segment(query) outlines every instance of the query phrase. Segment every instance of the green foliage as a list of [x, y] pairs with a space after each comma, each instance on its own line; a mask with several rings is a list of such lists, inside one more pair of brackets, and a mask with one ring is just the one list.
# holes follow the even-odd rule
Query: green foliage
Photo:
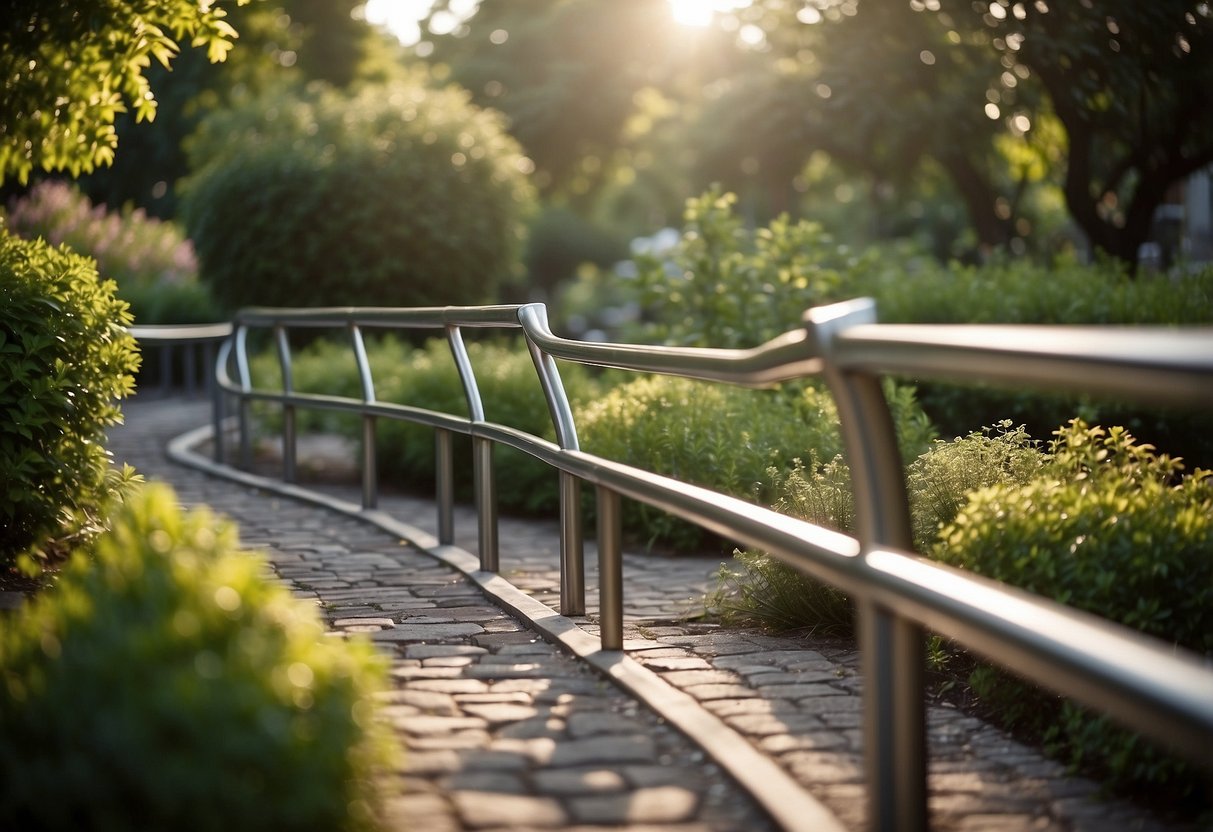
[[1213, 653], [1213, 480], [1201, 469], [1175, 482], [1183, 466], [1165, 455], [1156, 455], [1150, 446], [1138, 444], [1123, 428], [1090, 427], [1077, 419], [1060, 431], [1041, 473], [1026, 483], [999, 483], [972, 493], [952, 523], [942, 529], [932, 554], [936, 559], [995, 578], [1108, 618], [1197, 652]]
[[590, 263], [599, 266], [607, 266], [627, 256], [626, 243], [600, 230], [567, 208], [549, 206], [535, 216], [530, 226], [525, 257], [529, 288], [550, 292], [576, 275], [583, 264]]
[[[779, 496], [781, 475], [790, 468], [794, 472], [802, 458], [832, 459], [842, 451], [835, 406], [829, 394], [816, 386], [788, 385], [778, 390], [752, 390], [669, 377], [641, 377], [618, 386], [576, 413], [582, 447], [588, 452], [764, 504]], [[702, 530], [648, 506], [624, 502], [624, 526], [655, 543], [687, 550], [701, 546], [706, 539]], [[915, 403], [911, 389], [887, 388], [904, 450], [911, 456], [920, 452], [934, 435], [931, 427]]]
[[[436, 338], [418, 350], [400, 339], [384, 338], [369, 342], [367, 348], [378, 399], [467, 417], [466, 397], [446, 341]], [[531, 357], [523, 350], [501, 344], [472, 341], [466, 344], [476, 375], [487, 419], [554, 441], [554, 430]], [[377, 466], [383, 481], [431, 491], [435, 474], [434, 430], [427, 427], [381, 418], [377, 430]], [[551, 510], [558, 505], [557, 476], [548, 465], [512, 448], [497, 447], [494, 460], [504, 484], [507, 471], [509, 487], [498, 490], [501, 507], [526, 511]], [[301, 351], [293, 363], [293, 380], [296, 391], [361, 398], [361, 392], [348, 343], [318, 342]], [[580, 365], [562, 365], [561, 372], [566, 391], [575, 409], [594, 399], [600, 387]], [[339, 432], [353, 438], [360, 436], [360, 422], [320, 411], [303, 411], [299, 416], [301, 429]], [[456, 488], [464, 497], [471, 494], [472, 472], [470, 441], [457, 435], [454, 442]], [[267, 353], [256, 358], [253, 368], [257, 386], [280, 390], [280, 376], [275, 355]]]
[[[889, 397], [902, 446], [915, 546], [924, 552], [934, 544], [941, 524], [951, 522], [971, 491], [989, 485], [1026, 482], [1043, 467], [1044, 456], [1022, 427], [1012, 429], [1009, 422], [948, 441], [932, 439], [923, 428], [909, 392], [901, 388]], [[851, 625], [849, 600], [842, 593], [796, 571], [765, 553], [753, 551], [735, 552], [738, 567], [721, 569], [711, 605], [732, 620], [755, 621], [778, 630], [803, 629], [812, 631], [847, 632]], [[797, 459], [788, 471], [773, 467], [768, 472], [775, 510], [825, 527], [849, 533], [854, 531], [855, 509], [849, 467], [841, 455], [823, 458], [814, 453], [806, 461]]]
[[750, 235], [732, 210], [736, 197], [713, 188], [699, 198], [688, 200], [683, 238], [668, 260], [649, 255], [637, 257], [637, 298], [651, 318], [638, 334], [640, 340], [670, 344], [717, 347], [751, 347], [799, 325], [803, 310], [837, 297], [849, 273], [860, 267], [860, 260], [825, 234], [819, 226], [806, 222], [793, 223], [784, 215]]
[[62, 247], [56, 250], [44, 242], [20, 240], [0, 224], [0, 467], [5, 473], [0, 512], [0, 566], [7, 566], [28, 549], [39, 549], [53, 540], [94, 533], [102, 520], [99, 511], [109, 496], [119, 487], [123, 476], [112, 471], [103, 445], [105, 428], [122, 418], [115, 400], [133, 392], [133, 376], [139, 362], [136, 344], [122, 327], [130, 322], [125, 303], [115, 298], [113, 282], [99, 280], [93, 262]]
[[466, 93], [453, 87], [436, 88], [419, 73], [389, 86], [365, 86], [355, 95], [340, 95], [319, 85], [251, 100], [241, 108], [215, 113], [204, 122], [189, 151], [195, 172], [187, 183], [181, 209], [202, 265], [202, 274], [224, 305], [352, 305], [417, 306], [478, 303], [495, 299], [499, 283], [518, 275], [523, 220], [532, 206], [532, 192], [523, 172], [529, 165], [503, 130], [498, 115], [470, 106]]
[[[931, 555], [939, 560], [1006, 582], [1109, 619], [1205, 655], [1213, 655], [1213, 479], [1202, 469], [1183, 477], [1181, 463], [1136, 442], [1124, 429], [1091, 427], [1077, 420], [1059, 431], [1045, 465], [1029, 481], [999, 483], [973, 492], [952, 523], [943, 528]], [[1183, 796], [1199, 791], [1200, 775], [1102, 718], [997, 671], [982, 668], [969, 681], [977, 695], [1001, 712], [1008, 697], [1021, 705], [1006, 711], [1007, 720], [1040, 737], [1072, 765], [1101, 770], [1115, 783], [1149, 787], [1164, 785]]]
[[203, 509], [185, 514], [168, 487], [149, 485], [114, 514], [112, 530], [98, 538], [92, 558], [78, 551], [55, 587], [45, 591], [0, 632], [0, 825], [13, 829], [350, 830], [371, 828], [374, 803], [371, 775], [390, 750], [382, 728], [376, 728], [371, 695], [383, 687], [384, 665], [367, 642], [326, 640], [315, 610], [263, 575], [267, 566], [257, 557], [237, 551], [236, 530]]
[[68, 170], [75, 176], [112, 161], [117, 142], [113, 125], [116, 116], [130, 107], [140, 120], [154, 118], [156, 103], [145, 74], [153, 59], [168, 68], [183, 41], [205, 48], [210, 61], [223, 61], [237, 33], [224, 19], [227, 12], [218, 5], [187, 0], [142, 0], [138, 2], [78, 4], [32, 0], [16, 0], [8, 4], [7, 24], [0, 32], [0, 76], [3, 93], [3, 137], [0, 141], [0, 183], [14, 175], [24, 184], [33, 169]]
[[117, 297], [128, 302], [135, 322], [141, 324], [210, 322], [220, 319], [220, 313], [205, 287], [197, 281], [197, 264], [192, 247], [176, 224], [148, 217], [140, 208], [111, 211], [102, 205], [95, 206], [71, 184], [49, 180], [37, 184], [27, 195], [10, 203], [6, 218], [11, 231], [27, 239], [43, 238], [53, 245], [67, 244], [73, 251], [94, 258], [100, 275], [117, 283]]

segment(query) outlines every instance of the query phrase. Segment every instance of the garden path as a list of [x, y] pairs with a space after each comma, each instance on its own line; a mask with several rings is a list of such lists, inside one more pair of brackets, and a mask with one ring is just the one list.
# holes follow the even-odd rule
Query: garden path
[[[359, 517], [271, 492], [267, 483], [228, 481], [167, 459], [166, 442], [208, 421], [207, 403], [195, 399], [142, 397], [124, 404], [128, 424], [111, 431], [111, 450], [150, 478], [170, 482], [185, 505], [207, 504], [238, 521], [244, 546], [263, 551], [281, 580], [320, 607], [334, 633], [365, 633], [391, 656], [393, 685], [384, 711], [407, 748], [402, 770], [391, 774], [388, 827], [428, 830], [543, 829], [709, 830], [824, 829], [820, 806], [828, 807], [840, 829], [863, 829], [865, 813], [861, 766], [861, 685], [855, 654], [848, 646], [718, 627], [698, 619], [720, 558], [664, 558], [637, 552], [625, 553], [625, 655], [593, 653], [597, 586], [593, 541], [587, 544], [587, 617], [558, 616], [557, 524], [502, 517], [500, 578], [477, 571], [474, 514], [465, 506], [456, 513], [456, 548], [434, 544], [435, 508], [429, 500], [386, 494], [373, 517]], [[975, 718], [943, 704], [928, 707], [932, 828], [950, 830], [1183, 830], [1128, 802], [1100, 796], [1096, 783], [1066, 776], [1063, 768]], [[358, 501], [356, 486], [315, 486], [333, 500]]]

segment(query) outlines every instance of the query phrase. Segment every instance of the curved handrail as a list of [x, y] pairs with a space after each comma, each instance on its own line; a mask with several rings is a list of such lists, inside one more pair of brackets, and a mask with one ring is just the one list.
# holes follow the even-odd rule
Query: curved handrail
[[[315, 310], [255, 309], [241, 311], [216, 363], [216, 384], [243, 404], [255, 400], [401, 419], [471, 436], [478, 447], [476, 481], [481, 528], [482, 568], [496, 568], [490, 448], [499, 443], [527, 452], [562, 472], [562, 599], [581, 556], [576, 494], [564, 484], [587, 482], [599, 489], [600, 610], [603, 648], [621, 646], [617, 501], [619, 495], [643, 502], [770, 554], [853, 595], [861, 610], [873, 824], [918, 828], [926, 825], [922, 727], [921, 628], [930, 629], [1064, 695], [1103, 710], [1207, 766], [1213, 741], [1213, 670], [1192, 654], [1066, 606], [923, 558], [908, 550], [903, 473], [878, 377], [886, 374], [1075, 390], [1165, 403], [1213, 405], [1213, 328], [1154, 330], [1127, 328], [876, 324], [873, 302], [862, 299], [806, 311], [805, 325], [750, 350], [724, 350], [578, 342], [552, 334], [543, 304], [415, 309], [336, 308]], [[824, 376], [839, 403], [860, 513], [858, 537], [844, 535], [751, 503], [580, 451], [573, 417], [556, 360], [759, 387], [817, 374]], [[377, 400], [364, 352], [358, 357], [363, 399], [253, 389], [248, 372], [248, 327], [298, 327], [429, 327], [445, 330], [469, 405], [466, 417]], [[556, 430], [556, 443], [486, 420], [473, 368], [459, 332], [464, 327], [521, 328]], [[235, 359], [237, 379], [227, 370]]]

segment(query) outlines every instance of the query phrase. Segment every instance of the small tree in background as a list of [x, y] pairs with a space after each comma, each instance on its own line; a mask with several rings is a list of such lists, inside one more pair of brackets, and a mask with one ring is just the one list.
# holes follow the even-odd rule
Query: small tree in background
[[391, 85], [366, 87], [353, 96], [340, 95], [321, 85], [252, 100], [242, 108], [216, 113], [205, 122], [189, 149], [195, 172], [186, 183], [182, 214], [200, 259], [203, 279], [211, 283], [219, 300], [228, 305], [421, 305], [474, 303], [494, 300], [500, 283], [519, 274], [523, 224], [535, 198], [526, 176], [532, 167], [494, 113], [471, 106], [466, 93], [454, 87], [436, 88], [420, 73]]

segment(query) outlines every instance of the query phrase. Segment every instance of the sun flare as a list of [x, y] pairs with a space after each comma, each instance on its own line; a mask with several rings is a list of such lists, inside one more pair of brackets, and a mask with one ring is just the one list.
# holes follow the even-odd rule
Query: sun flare
[[726, 13], [750, 5], [750, 0], [668, 0], [673, 20], [682, 25], [692, 27], [706, 27], [712, 23], [717, 13]]

